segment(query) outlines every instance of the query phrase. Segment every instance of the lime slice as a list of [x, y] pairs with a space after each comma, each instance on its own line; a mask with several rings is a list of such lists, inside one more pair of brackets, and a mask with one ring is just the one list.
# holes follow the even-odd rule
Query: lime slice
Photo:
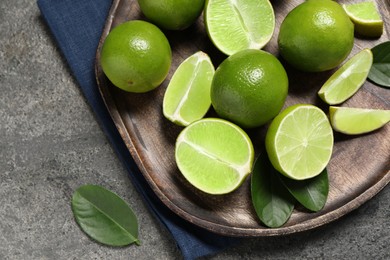
[[212, 79], [215, 71], [214, 67], [209, 57], [206, 53], [199, 51], [182, 62], [175, 72], [166, 90], [163, 101], [163, 113], [165, 117], [174, 123], [182, 126], [186, 126], [195, 121], [204, 117], [211, 105], [210, 91]]
[[346, 12], [355, 26], [355, 32], [363, 36], [372, 37], [380, 37], [383, 32], [383, 21], [377, 8], [375, 3], [372, 1], [365, 1], [360, 3], [348, 4], [343, 4], [343, 7]]
[[242, 129], [232, 123], [221, 119], [211, 118], [199, 120], [188, 126], [179, 134], [176, 142], [175, 155], [177, 166], [185, 178], [194, 186], [205, 193], [214, 194], [226, 194], [238, 188], [251, 171], [254, 158], [254, 151], [252, 143], [250, 139]]
[[331, 105], [339, 104], [345, 101], [356, 93], [363, 84], [367, 77], [373, 62], [373, 57], [372, 53], [370, 49], [364, 49], [358, 53], [350, 59], [341, 67], [327, 80], [319, 91], [318, 94], [321, 99], [327, 103]]
[[354, 135], [366, 133], [373, 131], [380, 128], [386, 124], [390, 121], [390, 110], [368, 109], [359, 108], [337, 107], [331, 106], [329, 109], [329, 114], [331, 123], [334, 130], [342, 133], [350, 135]]
[[333, 148], [333, 132], [329, 121], [325, 113], [317, 107], [311, 105], [297, 104], [289, 107], [280, 113], [272, 122], [266, 134], [266, 149], [270, 160], [273, 166], [281, 173], [287, 177], [297, 180], [302, 180], [314, 177], [321, 173], [325, 168], [330, 160]]
[[273, 34], [275, 26], [275, 17], [273, 8], [269, 0], [208, 0], [205, 7], [205, 25], [209, 36], [211, 40], [219, 50], [228, 55], [231, 55], [241, 50], [248, 49], [260, 49], [266, 45], [270, 40]]

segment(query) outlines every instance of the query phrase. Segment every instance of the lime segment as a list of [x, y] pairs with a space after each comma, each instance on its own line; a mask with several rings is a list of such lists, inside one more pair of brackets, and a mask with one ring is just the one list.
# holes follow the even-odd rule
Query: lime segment
[[266, 149], [270, 160], [273, 166], [282, 174], [292, 179], [301, 180], [315, 177], [323, 171], [330, 160], [333, 148], [333, 134], [331, 126], [325, 113], [315, 106], [298, 104], [287, 108], [278, 115], [272, 122], [266, 134]]
[[241, 50], [248, 49], [260, 49], [266, 45], [270, 40], [273, 34], [275, 26], [275, 17], [273, 8], [269, 0], [220, 0], [210, 0], [206, 2], [205, 13], [205, 25], [210, 38], [218, 49], [227, 55], [231, 55]]
[[175, 72], [166, 90], [163, 101], [163, 113], [166, 118], [179, 125], [186, 126], [193, 122], [202, 118], [208, 110], [211, 104], [210, 91], [212, 79], [215, 71], [214, 67], [208, 55], [203, 52], [197, 52], [182, 62]]
[[383, 21], [377, 9], [376, 4], [372, 1], [364, 1], [364, 2], [349, 4], [343, 4], [343, 7], [346, 12], [355, 26], [355, 31], [359, 34], [363, 36], [372, 37], [380, 37], [383, 32]]
[[372, 53], [370, 49], [364, 49], [350, 59], [331, 76], [324, 84], [318, 93], [319, 97], [327, 103], [331, 105], [339, 104], [345, 101], [355, 94], [363, 84], [367, 77], [373, 62], [373, 57]]
[[376, 130], [382, 127], [390, 121], [390, 110], [368, 109], [359, 108], [337, 107], [331, 106], [329, 109], [329, 114], [331, 123], [334, 130], [345, 134], [354, 135], [366, 133]]
[[176, 142], [175, 153], [176, 162], [179, 169], [185, 178], [195, 187], [204, 192], [211, 194], [226, 194], [238, 188], [251, 171], [254, 158], [254, 149], [251, 141], [245, 132], [237, 126], [225, 120], [212, 118], [208, 118], [199, 120], [189, 125], [180, 133]]

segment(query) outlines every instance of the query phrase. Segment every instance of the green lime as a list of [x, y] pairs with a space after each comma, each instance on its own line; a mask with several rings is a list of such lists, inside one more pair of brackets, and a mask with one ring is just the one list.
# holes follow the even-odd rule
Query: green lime
[[214, 108], [218, 115], [239, 125], [245, 128], [252, 128], [260, 126], [268, 122], [279, 113], [283, 106], [288, 92], [288, 79], [285, 71], [279, 60], [269, 53], [261, 50], [243, 50], [225, 59], [216, 70], [212, 83], [211, 92], [211, 101]]
[[316, 176], [322, 172], [330, 161], [333, 148], [333, 132], [329, 121], [325, 113], [317, 107], [312, 105], [298, 104], [287, 108], [278, 115], [271, 123], [266, 135], [266, 149], [270, 160], [275, 169], [287, 177], [297, 180], [302, 180], [311, 178]]
[[338, 3], [330, 0], [308, 0], [294, 8], [286, 17], [281, 25], [278, 39], [279, 49], [282, 56], [286, 61], [294, 67], [300, 70], [312, 72], [316, 72], [328, 70], [337, 67], [349, 54], [352, 49], [354, 41], [354, 28], [353, 24], [344, 10]]
[[269, 0], [237, 0], [233, 1], [229, 0], [207, 0], [204, 14], [205, 16], [205, 25], [209, 36], [211, 40], [220, 51], [228, 55], [231, 55], [241, 50], [250, 49], [260, 49], [266, 45], [270, 40], [273, 34], [275, 26], [275, 17], [273, 8]]
[[371, 1], [364, 1], [364, 2], [349, 4], [343, 4], [344, 9], [354, 24], [355, 26], [355, 31], [359, 34], [363, 36], [372, 37], [380, 37], [383, 32], [383, 21], [377, 8], [375, 2]]
[[137, 92], [137, 93], [150, 91], [160, 85], [165, 79], [168, 74], [171, 63], [171, 49], [168, 40], [158, 27], [150, 23], [143, 21], [134, 20], [123, 23], [114, 28], [108, 35], [102, 47], [101, 56], [101, 65], [105, 74], [112, 83], [119, 88], [129, 92]]
[[163, 101], [163, 113], [166, 118], [179, 125], [186, 126], [193, 122], [202, 118], [206, 113], [210, 107], [211, 103], [210, 94], [211, 83], [215, 70], [213, 65], [209, 57], [206, 53], [199, 51], [188, 58], [181, 63], [175, 72], [166, 90]]
[[213, 118], [207, 118], [196, 121], [185, 128], [179, 135], [176, 142], [175, 153], [176, 162], [179, 169], [185, 178], [194, 186], [198, 189], [206, 193], [213, 194], [225, 194], [237, 189], [251, 172], [254, 158], [254, 150], [251, 140], [243, 130], [229, 121]]
[[352, 135], [356, 135], [370, 132], [380, 128], [386, 124], [390, 121], [390, 110], [368, 109], [359, 108], [337, 107], [331, 106], [329, 109], [329, 115], [332, 126], [334, 130], [345, 134]]
[[358, 53], [350, 59], [333, 74], [324, 84], [319, 91], [318, 94], [320, 98], [330, 105], [339, 104], [345, 101], [352, 96], [358, 91], [365, 81], [368, 75], [373, 62], [373, 57], [372, 53], [370, 49], [364, 49]]
[[203, 10], [204, 6], [205, 0], [138, 0], [139, 5], [144, 15], [152, 22], [158, 26], [164, 29], [171, 30], [182, 30], [188, 27], [195, 22], [200, 15]]

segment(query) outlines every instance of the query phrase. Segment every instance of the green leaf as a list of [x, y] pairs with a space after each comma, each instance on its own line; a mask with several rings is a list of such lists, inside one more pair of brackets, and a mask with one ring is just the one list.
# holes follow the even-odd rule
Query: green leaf
[[369, 73], [368, 78], [375, 83], [382, 86], [386, 87], [390, 87], [390, 41], [388, 41], [380, 44], [372, 48], [373, 58], [373, 64]]
[[84, 232], [93, 239], [103, 244], [114, 246], [124, 246], [135, 242], [138, 246], [140, 244], [138, 237], [138, 222], [136, 217], [131, 208], [116, 194], [102, 187], [94, 185], [86, 185], [78, 188], [74, 193], [72, 199], [72, 208], [76, 221]]
[[324, 206], [326, 202], [328, 194], [329, 188], [329, 184], [327, 170], [325, 169], [319, 175], [310, 179], [297, 181], [298, 180], [293, 180], [283, 176], [280, 176], [282, 182], [294, 197], [301, 205], [310, 210], [315, 212], [321, 210]]
[[270, 163], [266, 152], [262, 152], [258, 159], [256, 160], [252, 174], [251, 181], [251, 189], [252, 203], [259, 218], [266, 226], [275, 228], [283, 225], [290, 217], [294, 208], [294, 199], [278, 178], [279, 172], [276, 171]]

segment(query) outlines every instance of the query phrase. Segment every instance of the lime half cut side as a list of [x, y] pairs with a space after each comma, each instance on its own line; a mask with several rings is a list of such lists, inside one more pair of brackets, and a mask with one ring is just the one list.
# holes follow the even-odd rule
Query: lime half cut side
[[163, 113], [165, 117], [174, 123], [182, 126], [186, 126], [195, 121], [204, 117], [211, 105], [210, 91], [212, 79], [215, 71], [214, 67], [209, 57], [206, 53], [199, 51], [188, 58], [181, 63], [175, 72], [170, 82], [164, 95], [163, 104]]
[[378, 10], [376, 5], [374, 1], [364, 1], [364, 2], [348, 4], [343, 4], [343, 7], [346, 12], [355, 26], [354, 25], [355, 32], [363, 36], [372, 37], [380, 37], [383, 32], [383, 21]]
[[368, 75], [373, 62], [373, 57], [372, 53], [370, 49], [364, 49], [358, 53], [350, 59], [344, 64], [327, 80], [321, 88], [318, 93], [319, 97], [328, 104], [331, 105], [339, 104], [345, 101], [354, 95], [360, 88], [364, 83]]
[[207, 0], [205, 8], [205, 23], [208, 34], [211, 40], [218, 49], [227, 55], [231, 55], [241, 50], [248, 49], [261, 49], [269, 42], [273, 34], [275, 27], [275, 16], [273, 8], [269, 0]]
[[346, 134], [351, 135], [355, 135], [367, 133], [378, 129], [382, 127], [390, 121], [390, 110], [371, 109], [357, 108], [341, 107], [337, 107], [331, 106], [329, 109], [329, 115], [332, 126], [334, 130]]
[[254, 150], [251, 140], [243, 130], [237, 126], [225, 120], [213, 118], [207, 118], [196, 121], [185, 128], [179, 135], [176, 142], [175, 153], [176, 162], [180, 171], [189, 182], [198, 189], [209, 194], [225, 194], [233, 191], [239, 187], [245, 179], [251, 172], [254, 158]]
[[322, 172], [330, 161], [333, 148], [333, 132], [329, 121], [325, 113], [317, 107], [312, 105], [299, 104], [288, 107], [277, 116], [271, 123], [266, 135], [266, 149], [270, 160], [275, 169], [287, 177], [297, 180], [302, 180], [311, 178], [316, 176]]

